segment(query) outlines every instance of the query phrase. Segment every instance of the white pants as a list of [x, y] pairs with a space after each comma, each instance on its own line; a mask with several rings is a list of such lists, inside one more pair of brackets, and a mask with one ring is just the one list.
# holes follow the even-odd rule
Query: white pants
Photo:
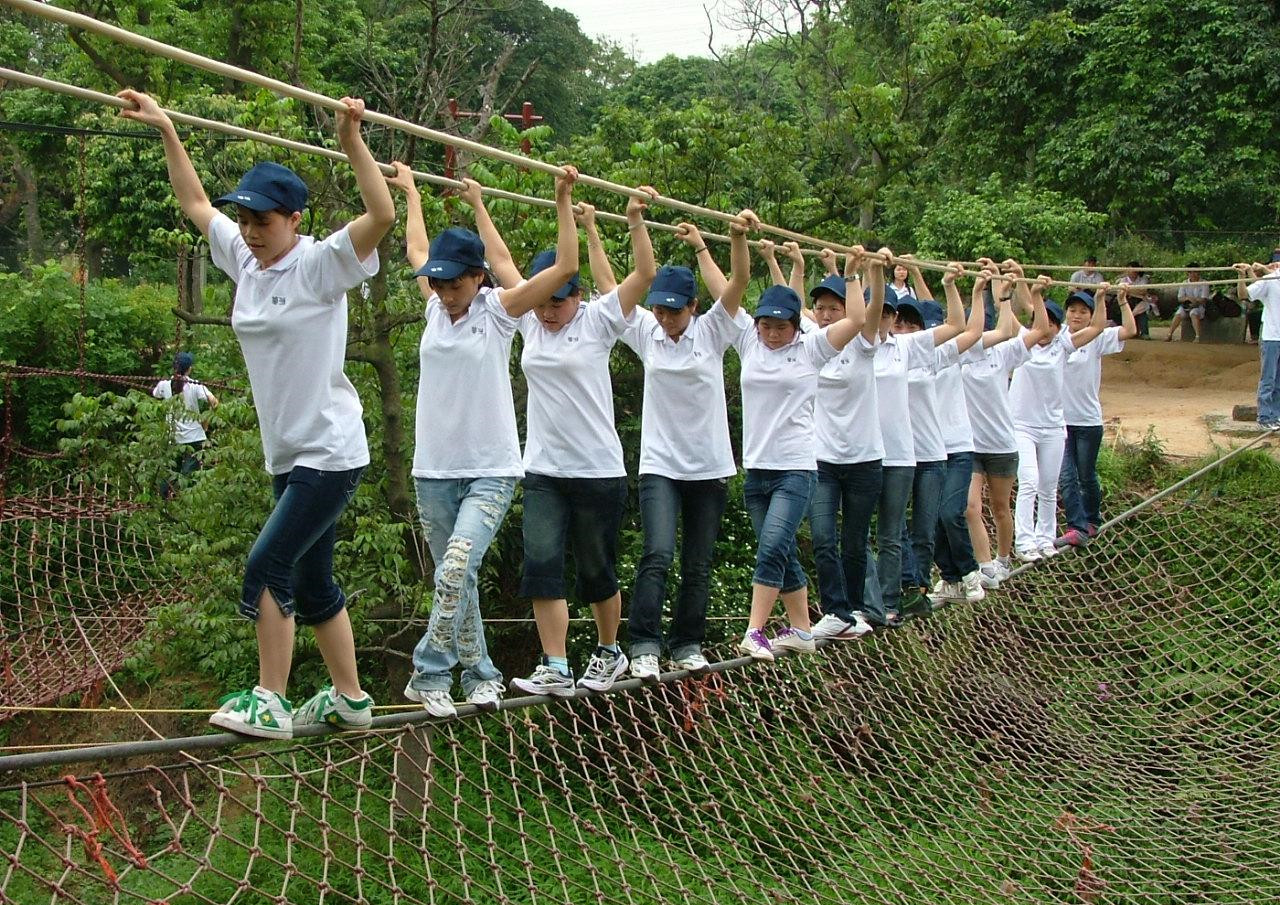
[[1065, 449], [1065, 427], [1051, 428], [1014, 427], [1019, 456], [1017, 489], [1015, 509], [1015, 549], [1030, 550], [1055, 543], [1057, 524], [1056, 513], [1058, 480]]

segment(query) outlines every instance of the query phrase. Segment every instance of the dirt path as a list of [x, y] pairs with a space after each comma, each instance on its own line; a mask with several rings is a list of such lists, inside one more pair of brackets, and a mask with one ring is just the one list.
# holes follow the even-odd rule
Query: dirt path
[[1137, 440], [1153, 429], [1171, 455], [1198, 456], [1209, 452], [1213, 444], [1203, 416], [1212, 413], [1229, 413], [1235, 404], [1254, 404], [1259, 371], [1258, 347], [1241, 344], [1197, 344], [1162, 341], [1167, 330], [1154, 327], [1152, 341], [1129, 341], [1123, 352], [1104, 358], [1101, 399], [1109, 433], [1117, 433], [1123, 440]]

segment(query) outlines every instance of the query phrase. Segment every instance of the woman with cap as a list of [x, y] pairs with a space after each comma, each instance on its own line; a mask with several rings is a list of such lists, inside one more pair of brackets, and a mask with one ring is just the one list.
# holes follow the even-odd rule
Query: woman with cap
[[[1100, 524], [1101, 489], [1096, 468], [1104, 431], [1099, 396], [1103, 356], [1123, 351], [1125, 341], [1137, 336], [1137, 328], [1125, 289], [1121, 286], [1118, 298], [1122, 324], [1103, 329], [1096, 339], [1072, 351], [1066, 359], [1063, 376], [1063, 412], [1066, 428], [1066, 439], [1059, 481], [1059, 492], [1069, 527], [1056, 542], [1057, 546], [1080, 546], [1095, 535]], [[1075, 292], [1069, 299], [1065, 310], [1066, 326], [1073, 336], [1090, 327], [1095, 310], [1094, 300], [1085, 293]]]
[[[1063, 377], [1068, 356], [1095, 339], [1105, 327], [1106, 315], [1105, 297], [1110, 285], [1102, 283], [1093, 298], [1094, 306], [1088, 325], [1076, 333], [1064, 328], [1065, 312], [1055, 301], [1044, 301], [1052, 332], [1031, 348], [1027, 360], [1014, 371], [1010, 386], [1010, 402], [1018, 448], [1018, 483], [1015, 507], [1015, 556], [1024, 563], [1055, 555], [1057, 489], [1066, 433], [1063, 409]], [[1051, 281], [1045, 276], [1030, 285], [1033, 296], [1042, 294]], [[1078, 289], [1072, 295], [1072, 300], [1082, 301], [1088, 294]]]
[[556, 181], [558, 241], [549, 266], [529, 280], [503, 288], [489, 287], [484, 258], [488, 249], [504, 262], [510, 258], [485, 210], [478, 183], [468, 179], [462, 197], [472, 205], [478, 225], [495, 237], [490, 244], [469, 229], [451, 228], [429, 239], [413, 174], [405, 164], [395, 162], [396, 175], [387, 181], [407, 195], [406, 253], [426, 301], [425, 324], [420, 344], [413, 472], [420, 519], [435, 564], [434, 589], [429, 625], [413, 652], [413, 672], [404, 693], [438, 718], [457, 714], [452, 697], [453, 667], [462, 665], [461, 683], [467, 702], [485, 709], [497, 709], [506, 688], [487, 650], [478, 589], [478, 571], [510, 505], [517, 482], [523, 473], [509, 370], [510, 351], [520, 318], [576, 274], [579, 236], [574, 222], [571, 194], [576, 171], [566, 166]]
[[[728, 481], [736, 472], [728, 425], [724, 385], [723, 354], [752, 322], [739, 306], [750, 275], [746, 230], [757, 221], [748, 209], [730, 224], [732, 279], [725, 280], [696, 226], [681, 223], [679, 236], [691, 246], [716, 300], [705, 314], [697, 315], [697, 284], [692, 270], [678, 265], [659, 268], [646, 299], [649, 309], [640, 308], [621, 340], [637, 354], [645, 369], [639, 465], [639, 500], [645, 543], [632, 590], [628, 620], [631, 676], [652, 683], [660, 678], [659, 656], [663, 650], [662, 611], [680, 523], [680, 584], [666, 641], [673, 669], [702, 673], [709, 667], [703, 652], [712, 557], [727, 499]], [[608, 290], [613, 279], [606, 266], [593, 268], [598, 290]]]
[[[1000, 310], [999, 326], [1013, 336], [988, 348], [983, 359], [966, 363], [962, 368], [965, 396], [974, 442], [974, 468], [969, 488], [966, 518], [970, 538], [984, 588], [995, 588], [1008, 576], [1012, 566], [1014, 527], [1012, 505], [1013, 488], [1018, 466], [1018, 449], [1008, 395], [1010, 375], [1028, 358], [1030, 349], [1057, 330], [1049, 322], [1041, 294], [1032, 295], [1023, 279], [1023, 268], [1015, 261], [1007, 259], [1002, 266], [1011, 278], [998, 293]], [[1020, 330], [1011, 306], [1015, 293], [1021, 301], [1021, 307], [1033, 310], [1033, 321], [1030, 329]], [[989, 533], [983, 518], [983, 498], [984, 490], [989, 501], [997, 536], [996, 556], [992, 556]]]
[[[260, 737], [289, 738], [295, 728], [324, 723], [341, 729], [370, 726], [373, 701], [360, 687], [346, 598], [331, 576], [338, 518], [355, 493], [369, 457], [359, 396], [343, 371], [347, 334], [347, 292], [378, 272], [377, 244], [394, 223], [395, 209], [386, 184], [359, 131], [364, 102], [344, 97], [337, 119], [338, 140], [353, 169], [366, 212], [320, 242], [296, 232], [309, 196], [306, 185], [289, 168], [263, 162], [248, 170], [235, 190], [211, 204], [168, 116], [145, 94], [127, 89], [118, 95], [132, 105], [122, 115], [160, 130], [172, 185], [184, 213], [208, 239], [213, 260], [236, 284], [231, 322], [247, 364], [275, 506], [249, 554], [239, 612], [255, 622], [259, 652], [259, 680], [255, 687], [227, 696], [209, 722], [222, 728]], [[333, 682], [295, 711], [285, 696], [297, 624], [311, 626]], [[234, 206], [235, 221], [218, 211], [218, 206]], [[299, 367], [299, 349], [306, 349], [306, 367]]]
[[[902, 587], [917, 592], [913, 604], [923, 603], [932, 569], [943, 502], [948, 488], [948, 448], [939, 413], [937, 389], [939, 371], [953, 364], [981, 339], [984, 311], [980, 300], [966, 323], [963, 305], [955, 280], [963, 270], [961, 265], [952, 263], [941, 279], [948, 305], [945, 314], [922, 280], [917, 289], [926, 297], [918, 301], [900, 299], [893, 330], [896, 335], [903, 336], [936, 329], [945, 323], [961, 328], [959, 332], [937, 345], [907, 370], [908, 412], [915, 454], [915, 469], [912, 478], [910, 519], [903, 522]], [[979, 283], [984, 290], [988, 278], [979, 277]], [[957, 372], [950, 379], [960, 381]]]
[[[896, 626], [900, 624], [904, 548], [911, 542], [904, 528], [908, 504], [912, 495], [916, 465], [916, 449], [909, 409], [909, 373], [934, 361], [936, 347], [959, 335], [964, 330], [963, 308], [948, 312], [947, 321], [925, 330], [920, 305], [913, 299], [897, 300], [886, 293], [879, 325], [874, 365], [878, 420], [885, 453], [882, 466], [882, 488], [877, 506], [876, 557], [867, 559], [867, 577], [864, 587], [864, 617], [874, 626]], [[874, 304], [876, 281], [884, 278], [870, 272], [876, 258], [871, 256], [868, 277], [871, 287], [867, 290]], [[892, 266], [892, 252], [882, 248], [877, 253], [884, 266]], [[902, 328], [898, 327], [900, 308], [906, 312]]]
[[[152, 392], [153, 397], [163, 400], [181, 398], [185, 410], [199, 414], [205, 405], [211, 410], [220, 404], [216, 396], [203, 385], [189, 377], [195, 359], [191, 352], [183, 351], [175, 356], [172, 378], [158, 382]], [[175, 442], [181, 449], [178, 458], [178, 474], [184, 478], [200, 467], [199, 454], [208, 440], [202, 419], [174, 415], [171, 419]], [[166, 500], [172, 495], [171, 483], [166, 480], [162, 487], [162, 495]]]
[[[876, 343], [885, 296], [882, 258], [871, 256], [868, 262], [873, 289], [860, 332], [819, 371], [815, 413], [817, 481], [809, 511], [822, 617], [813, 628], [814, 639], [853, 640], [873, 629], [863, 614], [869, 528], [881, 493], [884, 446], [880, 431], [875, 380]], [[814, 306], [811, 316], [818, 327], [829, 327], [847, 316], [849, 306], [864, 308], [862, 284], [855, 269], [848, 280], [838, 273], [835, 253], [824, 248], [820, 255], [828, 275], [809, 292]], [[853, 254], [855, 268], [862, 262]]]
[[[614, 423], [614, 408], [609, 366], [612, 347], [634, 321], [634, 311], [644, 297], [658, 269], [643, 216], [654, 190], [644, 185], [628, 201], [626, 213], [636, 267], [616, 288], [601, 287], [603, 296], [583, 304], [577, 276], [543, 296], [537, 308], [520, 319], [524, 347], [520, 362], [528, 383], [523, 509], [524, 565], [520, 594], [531, 597], [543, 655], [530, 676], [512, 681], [524, 693], [572, 696], [576, 689], [566, 650], [569, 615], [564, 574], [566, 550], [573, 550], [578, 597], [591, 604], [597, 630], [597, 645], [578, 684], [592, 691], [607, 691], [626, 670], [629, 662], [616, 641], [622, 606], [616, 575], [616, 546], [628, 489], [622, 449]], [[531, 277], [550, 264], [544, 251], [531, 265]], [[589, 206], [582, 205], [589, 236], [595, 229]]]
[[[838, 355], [861, 330], [866, 313], [863, 304], [849, 305], [844, 318], [808, 333], [801, 331], [802, 301], [791, 287], [772, 285], [764, 291], [756, 307], [754, 329], [746, 330], [734, 341], [740, 355], [743, 422], [744, 496], [758, 541], [748, 628], [738, 648], [755, 659], [773, 660], [775, 649], [806, 653], [815, 649], [809, 621], [806, 577], [796, 554], [796, 532], [810, 504], [817, 477], [814, 412], [818, 373], [827, 362]], [[764, 627], [780, 595], [790, 624], [771, 640], [765, 633]], [[846, 280], [854, 281], [861, 248], [846, 261]]]

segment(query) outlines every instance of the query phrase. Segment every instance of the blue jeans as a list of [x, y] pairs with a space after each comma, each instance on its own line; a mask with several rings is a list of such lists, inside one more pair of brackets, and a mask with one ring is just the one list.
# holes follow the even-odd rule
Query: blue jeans
[[816, 482], [816, 471], [747, 469], [744, 485], [744, 502], [751, 518], [758, 542], [754, 583], [768, 587], [777, 588], [784, 594], [807, 587], [807, 577], [798, 560], [796, 541], [799, 526], [808, 509]]
[[887, 612], [897, 613], [900, 607], [903, 542], [902, 526], [904, 522], [915, 470], [913, 466], [885, 466], [882, 470], [882, 485], [877, 514], [877, 557], [867, 557], [867, 576], [864, 585], [864, 611], [871, 621], [882, 623]]
[[935, 542], [935, 557], [942, 579], [949, 582], [958, 581], [978, 568], [965, 516], [973, 468], [973, 452], [958, 452], [949, 454], [945, 464], [945, 472]]
[[946, 473], [946, 460], [916, 463], [913, 477], [911, 515], [909, 523], [905, 520], [902, 525], [903, 547], [901, 582], [904, 587], [924, 587], [928, 585], [933, 560], [939, 515]]
[[481, 682], [502, 679], [487, 650], [480, 607], [477, 576], [482, 561], [510, 505], [516, 482], [513, 476], [466, 479], [415, 479], [420, 520], [436, 567], [434, 577], [435, 590], [428, 628], [413, 651], [414, 672], [409, 684], [420, 690], [448, 690], [453, 686], [452, 667], [462, 664], [462, 688], [467, 695]]
[[1070, 527], [1087, 534], [1089, 526], [1101, 524], [1100, 508], [1101, 492], [1096, 466], [1103, 437], [1103, 426], [1068, 426], [1062, 465], [1059, 478], [1059, 495]]
[[1258, 414], [1256, 419], [1260, 422], [1271, 422], [1280, 421], [1280, 340], [1265, 340], [1260, 342], [1261, 362], [1261, 375], [1257, 394]]
[[294, 617], [298, 625], [317, 625], [331, 619], [345, 607], [345, 596], [332, 578], [333, 554], [336, 537], [336, 521], [356, 492], [364, 468], [331, 472], [299, 466], [286, 473], [272, 476], [272, 489], [276, 504], [249, 553], [242, 589], [239, 613], [256, 622], [263, 590], [269, 590], [281, 612], [287, 617]]
[[727, 499], [727, 479], [684, 481], [646, 473], [640, 477], [639, 498], [644, 537], [644, 548], [633, 585], [628, 622], [631, 657], [661, 654], [662, 646], [661, 622], [669, 572], [674, 560], [678, 522], [683, 521], [680, 548], [680, 586], [672, 617], [668, 645], [674, 660], [700, 652], [705, 637], [710, 575], [714, 549]]
[[[867, 571], [867, 548], [870, 523], [880, 497], [882, 484], [882, 462], [875, 461], [850, 464], [818, 463], [817, 482], [809, 512], [822, 613], [834, 615], [847, 622], [852, 621], [854, 612], [864, 609], [864, 587]], [[841, 515], [840, 529], [837, 533], [837, 520]]]
[[617, 592], [616, 559], [617, 542], [628, 491], [627, 478], [561, 478], [528, 473], [524, 478], [523, 511], [524, 565], [520, 589], [521, 596], [550, 600], [565, 598], [567, 589], [564, 574], [566, 549], [572, 549], [576, 574], [576, 590], [580, 601], [593, 604], [608, 600]]

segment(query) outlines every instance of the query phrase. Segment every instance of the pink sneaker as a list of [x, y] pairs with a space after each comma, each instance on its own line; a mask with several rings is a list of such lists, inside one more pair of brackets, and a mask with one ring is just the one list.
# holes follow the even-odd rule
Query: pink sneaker
[[1060, 547], [1072, 546], [1073, 547], [1083, 547], [1088, 541], [1088, 536], [1077, 529], [1072, 528], [1067, 531], [1055, 541], [1055, 546]]

